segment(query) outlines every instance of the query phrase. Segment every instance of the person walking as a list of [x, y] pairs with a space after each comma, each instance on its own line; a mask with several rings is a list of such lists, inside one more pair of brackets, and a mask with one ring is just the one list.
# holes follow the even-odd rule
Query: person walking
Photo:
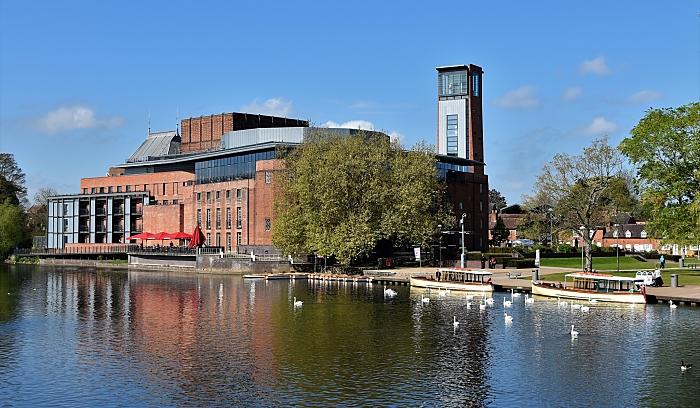
[[665, 269], [665, 259], [664, 255], [661, 255], [659, 259], [661, 269]]

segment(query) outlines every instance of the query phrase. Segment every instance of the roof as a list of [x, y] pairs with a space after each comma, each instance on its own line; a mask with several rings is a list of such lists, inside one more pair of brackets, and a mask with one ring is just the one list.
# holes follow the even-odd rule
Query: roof
[[176, 154], [180, 152], [180, 147], [181, 139], [177, 131], [173, 130], [172, 131], [154, 132], [153, 133], [149, 132], [148, 136], [139, 147], [131, 156], [126, 162], [135, 162], [142, 161], [151, 157], [156, 157]]
[[[647, 237], [642, 237], [641, 233], [645, 230], [645, 224], [621, 224], [618, 230], [619, 231], [618, 238], [626, 238], [626, 232], [629, 231], [630, 233], [630, 238], [649, 238]], [[604, 234], [604, 238], [617, 238], [614, 236], [615, 226], [608, 228], [607, 227]]]
[[468, 70], [469, 66], [465, 65], [461, 64], [463, 65], [456, 65], [444, 66], [436, 67], [436, 70], [439, 72], [460, 71], [463, 70]]
[[[502, 214], [498, 215], [502, 220], [507, 230], [516, 230], [518, 226], [527, 216], [526, 214]], [[489, 229], [493, 230], [495, 227], [496, 221], [489, 221]]]
[[567, 277], [582, 279], [604, 280], [611, 281], [625, 281], [634, 282], [635, 280], [634, 278], [617, 276], [606, 274], [591, 273], [579, 272], [564, 275]]
[[457, 268], [439, 268], [439, 271], [444, 272], [456, 272], [472, 274], [477, 275], [494, 275], [490, 272], [489, 272], [481, 270], [476, 270]]

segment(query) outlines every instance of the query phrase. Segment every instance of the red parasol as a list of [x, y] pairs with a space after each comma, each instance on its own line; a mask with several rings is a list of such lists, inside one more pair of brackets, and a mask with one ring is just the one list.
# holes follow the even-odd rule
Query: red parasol
[[205, 238], [198, 224], [194, 229], [191, 240], [189, 244], [189, 248], [200, 247], [204, 244], [205, 240]]
[[153, 235], [151, 239], [160, 240], [167, 240], [171, 239], [171, 235], [168, 233], [164, 232], [160, 232], [160, 233]]
[[182, 232], [175, 232], [177, 233], [170, 234], [170, 238], [173, 239], [184, 239], [188, 240], [192, 239], [192, 235]]
[[144, 240], [153, 239], [154, 236], [155, 235], [148, 232], [145, 232], [130, 236], [128, 239], [139, 239]]

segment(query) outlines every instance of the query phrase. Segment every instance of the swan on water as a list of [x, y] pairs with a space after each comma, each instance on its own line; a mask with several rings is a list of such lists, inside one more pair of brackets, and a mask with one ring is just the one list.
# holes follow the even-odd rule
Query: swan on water
[[504, 316], [506, 324], [507, 323], [509, 323], [513, 321], [513, 317], [504, 312]]
[[526, 295], [525, 299], [525, 303], [530, 304], [534, 303], [534, 298], [532, 296], [528, 295]]
[[511, 298], [514, 297], [520, 297], [521, 295], [521, 293], [519, 292], [514, 292], [514, 289], [511, 289]]
[[390, 288], [387, 289], [385, 285], [384, 286], [384, 295], [388, 297], [392, 297], [396, 295], [397, 293], [396, 291]]
[[504, 307], [511, 307], [512, 305], [512, 301], [506, 300], [505, 296], [503, 299], [503, 303]]
[[558, 306], [566, 306], [569, 304], [565, 301], [561, 301], [559, 296], [558, 298], [557, 296], [557, 300]]
[[488, 305], [493, 305], [494, 303], [494, 299], [491, 297], [485, 299], [485, 303], [490, 304]]
[[683, 360], [682, 359], [680, 368], [682, 372], [689, 370], [691, 367], [692, 369], [692, 364], [685, 364]]
[[456, 316], [453, 316], [453, 326], [456, 330], [457, 327], [458, 329], [459, 323], [456, 318]]
[[669, 306], [671, 309], [675, 309], [677, 308], [677, 304], [674, 304], [672, 300], [669, 301]]
[[430, 300], [430, 298], [428, 297], [424, 297], [422, 294], [421, 297], [421, 302], [424, 304], [428, 304]]
[[293, 305], [295, 308], [299, 308], [303, 306], [303, 301], [299, 300], [295, 297], [293, 299]]
[[572, 338], [577, 337], [579, 333], [579, 332], [574, 330], [574, 326], [572, 323], [571, 328], [571, 329], [570, 333]]
[[591, 309], [590, 308], [589, 306], [581, 306], [581, 312], [587, 312]]

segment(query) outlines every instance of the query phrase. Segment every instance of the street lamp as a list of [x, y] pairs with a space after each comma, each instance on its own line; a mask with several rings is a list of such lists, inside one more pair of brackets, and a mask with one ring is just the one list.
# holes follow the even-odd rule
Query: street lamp
[[618, 224], [614, 224], [615, 229], [616, 247], [616, 253], [617, 269], [617, 273], [621, 272], [620, 271], [619, 254], [619, 229], [620, 225]]
[[437, 266], [441, 267], [442, 265], [442, 257], [441, 253], [442, 247], [442, 224], [439, 224], [438, 227], [440, 233], [439, 242], [439, 265]]
[[465, 232], [464, 227], [464, 221], [466, 217], [466, 213], [463, 213], [460, 221], [461, 229], [461, 237], [462, 241], [461, 242], [462, 246], [461, 257], [461, 263], [460, 261], [461, 268], [465, 268], [465, 247], [464, 236]]

